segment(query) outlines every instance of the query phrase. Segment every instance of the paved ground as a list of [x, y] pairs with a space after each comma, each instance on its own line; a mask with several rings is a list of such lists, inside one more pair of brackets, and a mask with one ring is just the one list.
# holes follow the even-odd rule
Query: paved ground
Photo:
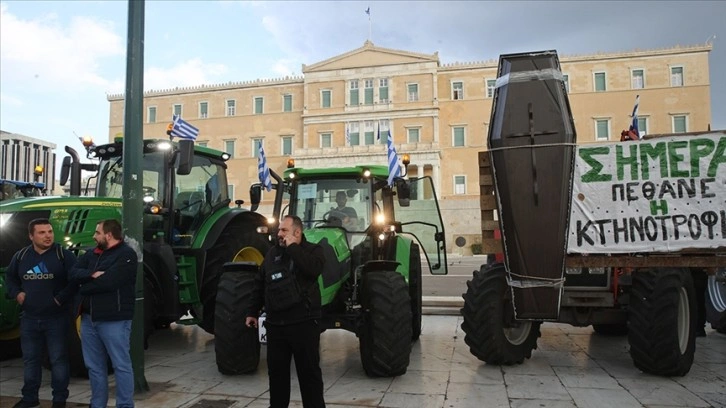
[[[460, 316], [425, 315], [422, 337], [414, 346], [408, 371], [404, 376], [393, 378], [366, 378], [360, 363], [357, 338], [352, 334], [341, 331], [326, 331], [321, 338], [322, 369], [325, 381], [325, 396], [329, 407], [406, 407], [423, 408], [508, 407], [525, 408], [618, 407], [726, 407], [726, 337], [708, 329], [708, 337], [698, 338], [695, 362], [687, 377], [664, 378], [643, 374], [632, 366], [625, 337], [605, 337], [594, 335], [591, 328], [576, 328], [560, 324], [544, 324], [538, 350], [522, 365], [508, 367], [488, 366], [471, 355], [463, 340]], [[219, 374], [215, 365], [214, 338], [197, 328], [172, 325], [171, 329], [155, 333], [146, 354], [145, 374], [152, 390], [137, 396], [137, 407], [180, 407], [189, 408], [268, 407], [266, 366], [264, 356], [257, 372], [252, 375], [229, 377]], [[10, 360], [0, 364], [0, 408], [11, 407], [17, 400], [22, 383], [22, 361]], [[72, 406], [85, 407], [89, 397], [88, 380], [73, 379], [70, 388]], [[49, 372], [44, 370], [44, 385], [41, 390], [41, 398], [50, 399]], [[301, 407], [297, 381], [293, 373], [293, 407]], [[44, 400], [42, 407], [50, 407], [50, 401]]]

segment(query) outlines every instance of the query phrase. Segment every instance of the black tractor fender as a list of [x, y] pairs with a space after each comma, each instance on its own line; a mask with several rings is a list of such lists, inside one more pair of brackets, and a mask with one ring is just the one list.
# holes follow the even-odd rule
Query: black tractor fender
[[163, 310], [156, 311], [159, 316], [168, 316], [172, 319], [177, 319], [179, 312], [178, 289], [178, 270], [175, 255], [170, 245], [166, 244], [152, 243], [144, 243], [144, 263], [146, 267], [145, 276], [152, 283], [155, 300], [154, 304], [159, 305], [163, 305]]
[[361, 273], [363, 274], [373, 272], [391, 271], [395, 272], [400, 263], [396, 261], [384, 260], [372, 260], [367, 262], [362, 266]]
[[202, 245], [201, 249], [205, 251], [211, 248], [228, 225], [233, 224], [239, 224], [241, 225], [248, 224], [255, 227], [266, 226], [267, 224], [267, 219], [261, 214], [244, 209], [234, 208], [218, 219], [214, 226], [209, 231]]

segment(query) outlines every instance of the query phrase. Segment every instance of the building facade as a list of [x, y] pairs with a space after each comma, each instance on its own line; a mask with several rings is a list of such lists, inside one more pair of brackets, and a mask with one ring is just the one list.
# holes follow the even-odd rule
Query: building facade
[[[257, 146], [263, 145], [270, 168], [280, 173], [284, 170], [288, 158], [293, 157], [298, 167], [339, 167], [353, 164], [385, 164], [387, 131], [391, 132], [398, 152], [410, 154], [409, 177], [431, 176], [433, 180], [447, 233], [447, 250], [455, 251], [455, 238], [465, 237], [467, 248], [481, 240], [479, 203], [478, 152], [485, 150], [498, 60], [441, 65], [437, 54], [424, 54], [378, 47], [368, 41], [362, 47], [311, 65], [302, 65], [302, 76], [152, 91], [144, 95], [144, 138], [163, 138], [173, 114], [179, 114], [200, 129], [199, 143], [227, 152], [233, 156], [228, 163], [230, 198], [246, 200], [249, 185], [257, 181]], [[631, 52], [560, 57], [579, 144], [619, 139], [621, 130], [628, 128], [636, 95], [640, 95], [639, 129], [647, 134], [708, 130], [711, 116], [709, 67], [708, 62], [711, 45]], [[123, 131], [124, 95], [109, 95], [110, 115], [109, 138]], [[264, 197], [261, 212], [270, 211], [272, 196]], [[416, 191], [418, 199], [431, 197], [432, 191]]]
[[[56, 144], [27, 136], [4, 131], [0, 131], [0, 178], [5, 179], [30, 182], [43, 182], [48, 192], [55, 190]], [[42, 166], [43, 170], [42, 175], [36, 176], [35, 171], [37, 166]]]

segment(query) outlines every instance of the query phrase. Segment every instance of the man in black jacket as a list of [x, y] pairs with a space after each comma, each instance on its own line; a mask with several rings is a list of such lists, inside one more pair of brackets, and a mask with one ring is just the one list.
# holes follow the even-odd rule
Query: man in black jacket
[[47, 348], [51, 366], [51, 382], [54, 408], [65, 407], [65, 402], [68, 396], [69, 372], [67, 333], [70, 326], [69, 315], [69, 306], [78, 286], [68, 279], [68, 273], [75, 262], [74, 254], [54, 243], [54, 234], [52, 226], [47, 219], [35, 219], [29, 222], [28, 228], [31, 245], [18, 251], [13, 257], [6, 272], [7, 295], [18, 302], [22, 310], [20, 335], [24, 366], [24, 384], [22, 390], [22, 398], [13, 408], [27, 408], [39, 406], [39, 390], [42, 375], [41, 362], [44, 344]]
[[81, 325], [82, 350], [91, 385], [91, 408], [106, 407], [108, 401], [107, 356], [112, 360], [116, 383], [116, 407], [121, 408], [133, 407], [134, 380], [130, 355], [130, 342], [131, 326], [134, 310], [136, 272], [138, 259], [135, 251], [124, 242], [121, 224], [116, 220], [110, 219], [98, 223], [93, 237], [98, 246], [82, 255], [71, 272], [71, 277], [81, 282], [80, 293], [82, 297], [80, 310], [82, 314]]
[[268, 250], [255, 282], [255, 286], [247, 313], [246, 324], [250, 327], [257, 327], [257, 318], [263, 306], [267, 314], [265, 325], [267, 332], [267, 353], [270, 401], [271, 408], [288, 407], [290, 398], [290, 358], [294, 357], [303, 404], [307, 408], [325, 407], [322, 373], [319, 364], [319, 352], [320, 330], [318, 320], [321, 316], [321, 297], [317, 280], [325, 263], [322, 247], [307, 241], [302, 232], [303, 227], [300, 218], [295, 216], [286, 216], [281, 221], [278, 233], [278, 245]]

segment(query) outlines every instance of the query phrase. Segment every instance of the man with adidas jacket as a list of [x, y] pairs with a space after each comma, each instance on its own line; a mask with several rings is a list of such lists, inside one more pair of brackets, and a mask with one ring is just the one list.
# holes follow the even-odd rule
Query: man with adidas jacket
[[6, 273], [7, 296], [16, 300], [21, 307], [20, 337], [24, 366], [24, 384], [22, 390], [22, 399], [15, 404], [13, 408], [27, 408], [39, 406], [39, 391], [42, 373], [41, 360], [46, 346], [51, 366], [52, 408], [63, 408], [68, 397], [69, 371], [67, 332], [70, 325], [69, 308], [78, 286], [69, 280], [69, 272], [76, 259], [73, 253], [60, 247], [54, 240], [53, 227], [47, 219], [34, 219], [28, 224], [28, 229], [31, 245], [20, 250], [12, 258]]

